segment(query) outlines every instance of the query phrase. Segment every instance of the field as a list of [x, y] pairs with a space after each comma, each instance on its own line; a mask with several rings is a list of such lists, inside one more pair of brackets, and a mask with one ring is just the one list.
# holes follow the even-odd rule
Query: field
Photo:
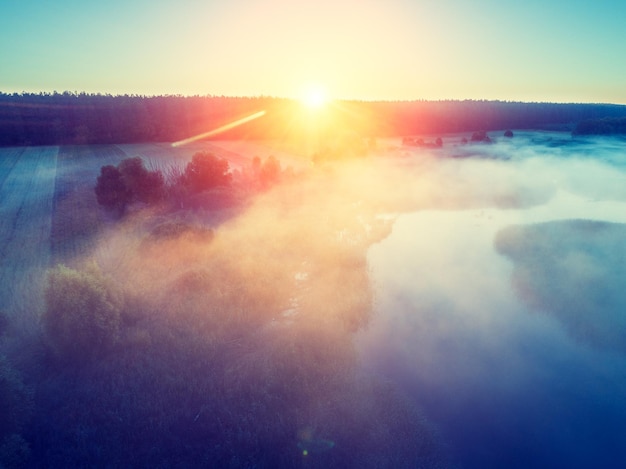
[[[175, 148], [168, 144], [87, 145], [80, 146], [0, 148], [0, 260], [0, 310], [10, 315], [21, 313], [40, 314], [42, 306], [41, 297], [31, 292], [42, 291], [44, 270], [60, 262], [70, 263], [93, 248], [94, 237], [106, 223], [99, 211], [93, 188], [101, 166], [118, 164], [123, 158], [140, 156], [149, 167], [166, 169], [173, 166], [183, 168], [195, 152], [206, 150], [228, 160], [232, 168], [237, 169], [249, 165], [253, 156], [265, 157], [279, 153], [260, 143], [216, 142], [202, 142]], [[291, 164], [302, 165], [302, 160], [294, 158]]]
[[57, 169], [57, 159], [59, 151], [58, 147], [39, 147], [35, 148], [12, 148], [0, 150], [0, 258], [2, 263], [0, 269], [0, 310], [6, 311], [10, 314], [26, 314], [40, 311], [42, 306], [41, 299], [36, 295], [32, 295], [33, 290], [41, 290], [44, 272], [51, 262], [50, 238]]

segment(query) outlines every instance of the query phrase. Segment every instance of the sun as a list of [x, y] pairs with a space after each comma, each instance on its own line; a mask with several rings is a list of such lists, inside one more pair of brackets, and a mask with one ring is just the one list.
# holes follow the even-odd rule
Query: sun
[[300, 100], [304, 105], [306, 107], [313, 110], [322, 108], [329, 102], [327, 91], [325, 87], [321, 85], [316, 84], [312, 84], [303, 88], [301, 95]]

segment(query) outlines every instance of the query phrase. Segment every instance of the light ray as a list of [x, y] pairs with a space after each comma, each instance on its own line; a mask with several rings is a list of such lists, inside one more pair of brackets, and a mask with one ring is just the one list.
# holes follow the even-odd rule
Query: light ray
[[225, 132], [229, 130], [256, 119], [266, 114], [266, 110], [263, 110], [224, 125], [210, 131], [194, 136], [172, 143], [172, 147], [176, 147], [184, 145]]

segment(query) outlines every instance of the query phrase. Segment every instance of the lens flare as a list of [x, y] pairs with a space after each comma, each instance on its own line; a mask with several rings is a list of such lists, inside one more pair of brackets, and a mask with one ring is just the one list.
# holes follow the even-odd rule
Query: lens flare
[[213, 130], [172, 143], [172, 147], [176, 147], [188, 144], [201, 139], [210, 137], [222, 133], [246, 123], [261, 117], [267, 113], [263, 110], [224, 125], [217, 128]]

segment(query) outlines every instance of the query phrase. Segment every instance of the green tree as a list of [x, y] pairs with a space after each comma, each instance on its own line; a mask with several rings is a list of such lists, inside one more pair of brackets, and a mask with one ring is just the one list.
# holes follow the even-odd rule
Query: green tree
[[59, 357], [74, 361], [78, 361], [100, 355], [112, 346], [119, 336], [121, 300], [114, 292], [110, 284], [96, 268], [86, 272], [80, 272], [60, 265], [48, 272], [45, 299], [46, 307], [42, 318], [45, 335], [53, 349]]
[[126, 187], [130, 192], [130, 199], [148, 203], [156, 202], [161, 198], [164, 186], [164, 179], [161, 171], [150, 171], [145, 168], [143, 160], [139, 157], [125, 158], [118, 164], [117, 168], [121, 174], [124, 183]]
[[120, 215], [124, 213], [126, 207], [131, 200], [132, 194], [126, 185], [123, 178], [122, 174], [119, 169], [111, 165], [101, 167], [101, 175], [98, 176], [95, 191], [98, 203], [108, 209], [117, 211]]
[[213, 154], [208, 152], [202, 151], [193, 155], [192, 159], [186, 166], [183, 176], [183, 181], [193, 192], [199, 192], [221, 186], [229, 186], [232, 176], [229, 171], [229, 165], [227, 160], [217, 157]]

